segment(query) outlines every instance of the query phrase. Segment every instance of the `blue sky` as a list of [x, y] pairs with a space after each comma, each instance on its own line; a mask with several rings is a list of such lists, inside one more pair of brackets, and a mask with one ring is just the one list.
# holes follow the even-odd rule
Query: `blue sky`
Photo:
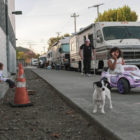
[[74, 27], [73, 18], [70, 17], [75, 11], [79, 16], [77, 20], [77, 28], [78, 30], [83, 27], [87, 26], [92, 23], [93, 23], [96, 17], [97, 17], [97, 13], [95, 8], [91, 9], [88, 9], [89, 6], [100, 3], [104, 3], [104, 5], [100, 7], [100, 11], [101, 13], [105, 10], [107, 10], [111, 8], [116, 8], [124, 6], [122, 5], [127, 5], [131, 7], [132, 10], [136, 11], [139, 16], [139, 20], [140, 18], [140, 7], [139, 9], [140, 1], [138, 0], [86, 0], [16, 0], [16, 10], [22, 10], [24, 14], [20, 16], [16, 16], [16, 37], [18, 38], [17, 45], [21, 45], [25, 47], [30, 48], [37, 52], [42, 53], [44, 49], [42, 48], [46, 47], [47, 49], [47, 42], [50, 37], [55, 36], [56, 36], [56, 32], [61, 32], [61, 34], [67, 33], [71, 33], [74, 31]]

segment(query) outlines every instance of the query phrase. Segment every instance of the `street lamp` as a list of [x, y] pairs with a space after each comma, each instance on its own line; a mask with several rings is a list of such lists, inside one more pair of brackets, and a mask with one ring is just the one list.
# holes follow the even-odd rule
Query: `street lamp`
[[99, 23], [99, 6], [104, 5], [103, 3], [95, 5], [94, 5], [90, 7], [88, 7], [89, 9], [95, 7], [93, 8], [97, 8], [97, 12], [98, 20]]
[[22, 15], [22, 11], [13, 11], [12, 14], [17, 15]]

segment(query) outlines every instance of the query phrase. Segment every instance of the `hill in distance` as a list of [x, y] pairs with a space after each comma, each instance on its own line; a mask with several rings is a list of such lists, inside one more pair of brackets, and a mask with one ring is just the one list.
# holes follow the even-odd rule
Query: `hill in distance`
[[27, 48], [24, 48], [20, 46], [16, 48], [17, 51], [26, 53], [28, 52], [32, 52], [35, 53], [33, 51]]

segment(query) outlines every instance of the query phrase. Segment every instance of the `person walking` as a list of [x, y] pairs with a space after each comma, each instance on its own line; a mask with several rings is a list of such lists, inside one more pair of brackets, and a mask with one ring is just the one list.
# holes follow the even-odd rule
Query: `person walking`
[[85, 75], [90, 76], [91, 61], [92, 60], [94, 59], [95, 52], [94, 48], [91, 44], [89, 39], [86, 39], [84, 44], [81, 46], [80, 47], [79, 54], [81, 58], [81, 59], [83, 62], [83, 70]]

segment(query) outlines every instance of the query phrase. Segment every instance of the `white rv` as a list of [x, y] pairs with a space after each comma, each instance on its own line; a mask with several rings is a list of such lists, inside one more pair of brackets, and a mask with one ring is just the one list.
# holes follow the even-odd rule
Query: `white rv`
[[53, 55], [52, 56], [52, 62], [54, 65], [58, 65], [62, 67], [60, 68], [63, 68], [68, 69], [70, 65], [70, 53], [69, 55], [70, 51], [70, 47], [69, 45], [70, 37], [66, 37], [62, 39], [58, 42], [53, 45], [51, 49]]
[[122, 50], [124, 59], [125, 59], [126, 64], [134, 64], [140, 66], [140, 22], [97, 22], [99, 23], [92, 24], [85, 28], [79, 31], [76, 35], [71, 38], [70, 43], [70, 63], [71, 67], [78, 68], [80, 68], [81, 62], [79, 55], [79, 47], [83, 44], [85, 39], [89, 38], [91, 42], [94, 46], [96, 51], [95, 61], [92, 61], [92, 65], [91, 67], [99, 70], [100, 69], [104, 69], [102, 68], [107, 67], [107, 61], [109, 57], [109, 50], [114, 47], [118, 47]]

